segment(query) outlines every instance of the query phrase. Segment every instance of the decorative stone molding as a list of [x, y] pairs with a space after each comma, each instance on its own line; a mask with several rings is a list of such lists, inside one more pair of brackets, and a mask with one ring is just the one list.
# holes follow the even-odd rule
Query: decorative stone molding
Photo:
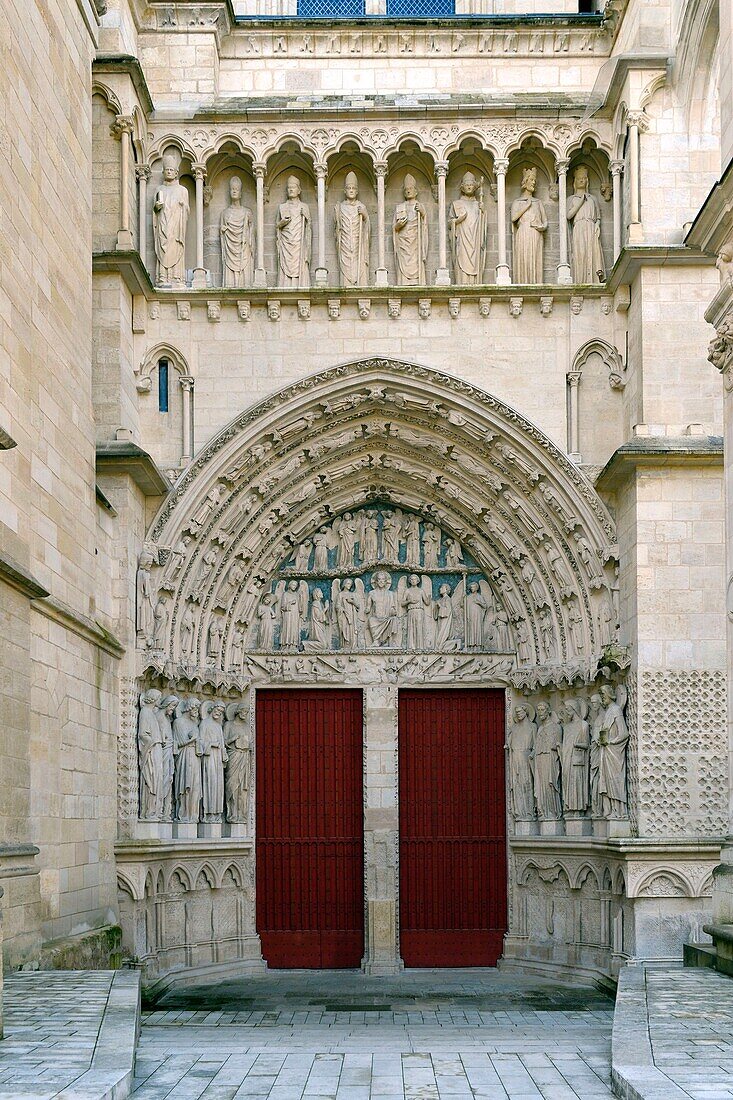
[[593, 339], [584, 344], [576, 353], [573, 362], [573, 371], [583, 371], [592, 355], [598, 355], [608, 371], [610, 389], [621, 390], [626, 386], [626, 367], [618, 350], [607, 342], [599, 339]]

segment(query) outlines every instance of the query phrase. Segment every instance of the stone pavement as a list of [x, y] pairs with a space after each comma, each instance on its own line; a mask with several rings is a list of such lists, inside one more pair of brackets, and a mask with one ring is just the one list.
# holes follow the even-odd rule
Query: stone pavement
[[41, 971], [7, 975], [4, 986], [4, 1038], [0, 1045], [0, 1100], [99, 1100], [107, 1096], [128, 1094], [134, 1058], [135, 1040], [139, 1017], [139, 976], [136, 972], [92, 971]]
[[597, 990], [485, 970], [407, 971], [396, 978], [370, 978], [355, 972], [279, 972], [169, 992], [152, 1012], [144, 1014], [133, 1092], [135, 1100], [431, 1100], [503, 1100], [593, 1100], [610, 1097], [610, 1042], [613, 1002]]
[[613, 1032], [613, 1070], [619, 1094], [632, 1100], [642, 1096], [646, 1100], [731, 1100], [733, 1096], [733, 980], [708, 969], [663, 968], [646, 970], [628, 969], [621, 974]]

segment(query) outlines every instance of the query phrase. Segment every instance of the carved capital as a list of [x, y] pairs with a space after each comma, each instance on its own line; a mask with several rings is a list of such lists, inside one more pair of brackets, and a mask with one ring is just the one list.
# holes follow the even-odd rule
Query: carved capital
[[634, 110], [628, 112], [626, 118], [627, 125], [630, 127], [637, 127], [640, 133], [646, 132], [649, 128], [650, 121], [648, 116], [644, 110]]
[[110, 133], [116, 140], [121, 140], [123, 134], [126, 133], [132, 134], [134, 127], [134, 121], [132, 116], [121, 115], [117, 115], [110, 127]]
[[448, 169], [448, 163], [444, 161], [439, 161], [435, 163], [435, 172], [436, 178], [440, 179], [441, 178], [445, 179], [447, 177]]
[[710, 342], [708, 352], [708, 359], [723, 376], [726, 390], [733, 389], [733, 316], [724, 320], [716, 331], [716, 337]]
[[576, 370], [572, 370], [567, 373], [567, 383], [572, 388], [578, 388], [582, 376], [582, 371]]
[[182, 390], [189, 392], [193, 391], [194, 385], [194, 378], [189, 375], [181, 375], [179, 380], [180, 384]]
[[387, 161], [376, 161], [374, 165], [375, 176], [378, 178], [386, 178], [387, 172]]
[[558, 159], [556, 162], [556, 169], [558, 176], [568, 175], [567, 174], [570, 162], [569, 159]]
[[508, 158], [499, 158], [494, 161], [494, 171], [497, 176], [505, 176], [509, 167], [509, 162]]
[[138, 181], [144, 180], [145, 182], [149, 182], [151, 175], [151, 166], [147, 163], [135, 165], [135, 176]]
[[609, 167], [611, 174], [614, 178], [619, 177], [623, 174], [625, 165], [623, 160], [614, 160], [610, 162]]
[[325, 164], [315, 164], [314, 168], [317, 180], [325, 180], [327, 173], [327, 169]]
[[206, 179], [206, 167], [204, 163], [197, 162], [192, 165], [195, 180], [204, 182]]
[[255, 179], [260, 180], [264, 180], [266, 172], [266, 167], [265, 163], [261, 162], [254, 162], [253, 166], [253, 170]]

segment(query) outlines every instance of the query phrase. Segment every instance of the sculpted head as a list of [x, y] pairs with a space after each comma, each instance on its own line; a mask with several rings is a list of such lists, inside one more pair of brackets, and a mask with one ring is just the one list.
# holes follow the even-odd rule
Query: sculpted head
[[141, 704], [146, 705], [158, 706], [162, 697], [162, 693], [156, 689], [149, 689], [143, 693], [141, 697]]
[[178, 161], [175, 155], [168, 153], [163, 158], [163, 178], [165, 182], [174, 182], [178, 177], [179, 168]]
[[166, 714], [167, 717], [172, 717], [179, 702], [179, 698], [173, 694], [165, 697], [161, 700], [160, 707], [161, 711]]
[[218, 722], [222, 722], [225, 712], [225, 707], [223, 702], [217, 700], [212, 703], [210, 714], [211, 718]]
[[352, 578], [345, 578], [342, 583], [342, 590], [348, 591], [352, 590], [354, 586], [354, 582]]
[[323, 591], [319, 588], [315, 588], [313, 592], [313, 598], [314, 602], [323, 601]]
[[385, 570], [378, 570], [373, 576], [372, 580], [373, 586], [382, 589], [388, 589], [391, 583], [391, 574]]
[[574, 175], [574, 186], [576, 191], [586, 191], [589, 183], [588, 170], [585, 166], [581, 166], [576, 171]]
[[522, 190], [530, 193], [534, 193], [536, 189], [537, 179], [537, 168], [529, 167], [523, 170], [522, 181], [521, 186]]
[[607, 706], [616, 701], [616, 696], [614, 688], [609, 684], [603, 684], [600, 689], [600, 698], [602, 703]]
[[345, 178], [344, 189], [344, 193], [347, 200], [353, 200], [357, 198], [359, 191], [357, 178], [354, 172], [350, 171]]
[[289, 591], [297, 591], [298, 587], [298, 582], [295, 580], [290, 580], [287, 585]]
[[410, 574], [408, 584], [413, 587], [419, 586], [420, 582], [419, 577], [415, 574]]
[[478, 185], [476, 178], [471, 171], [467, 171], [462, 178], [460, 186], [461, 193], [468, 196], [472, 196], [476, 192]]
[[273, 598], [271, 593], [265, 593], [262, 598], [262, 603], [265, 605], [269, 605], [273, 603]]
[[541, 721], [545, 721], [549, 717], [550, 711], [549, 705], [546, 701], [542, 701], [537, 704], [537, 716]]
[[474, 581], [469, 584], [469, 593], [477, 593], [480, 591], [480, 587], [478, 583]]
[[288, 199], [295, 199], [300, 197], [301, 193], [301, 185], [299, 179], [294, 174], [288, 177], [286, 185], [286, 193]]
[[439, 596], [451, 596], [451, 587], [447, 584], [442, 584], [439, 589]]
[[417, 198], [418, 192], [417, 185], [414, 177], [409, 173], [404, 177], [403, 188], [403, 195], [406, 200], [413, 200]]
[[187, 701], [185, 710], [189, 718], [197, 722], [200, 716], [201, 706], [198, 699], [192, 697]]
[[520, 704], [515, 707], [514, 713], [514, 717], [516, 722], [521, 722], [528, 717], [528, 713], [527, 708], [524, 704]]
[[229, 187], [230, 197], [233, 202], [237, 202], [241, 200], [243, 184], [241, 178], [237, 176], [233, 176], [230, 181]]

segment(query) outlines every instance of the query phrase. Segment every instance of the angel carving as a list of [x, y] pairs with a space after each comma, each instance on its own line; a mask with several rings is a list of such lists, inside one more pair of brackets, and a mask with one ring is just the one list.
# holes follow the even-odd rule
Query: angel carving
[[337, 579], [333, 581], [331, 592], [331, 601], [334, 611], [338, 639], [341, 649], [350, 650], [358, 647], [365, 601], [364, 584], [362, 580], [348, 577], [341, 581]]
[[291, 580], [286, 582], [281, 580], [277, 585], [276, 592], [280, 615], [280, 646], [284, 649], [296, 649], [300, 646], [302, 630], [307, 617], [309, 597], [308, 583], [304, 580]]
[[311, 609], [309, 638], [311, 645], [315, 645], [318, 649], [330, 650], [331, 646], [331, 635], [330, 602], [324, 599], [324, 594], [322, 589], [318, 587], [313, 590]]
[[435, 637], [434, 642], [436, 650], [443, 651], [455, 648], [458, 634], [462, 634], [462, 616], [463, 582], [452, 592], [449, 584], [445, 583], [440, 586], [437, 599], [433, 602], [432, 611], [435, 627]]
[[488, 621], [493, 612], [494, 607], [492, 590], [486, 580], [470, 582], [465, 599], [464, 610], [465, 632], [465, 644], [467, 649], [483, 649], [485, 645]]
[[432, 606], [432, 582], [430, 577], [425, 575], [421, 577], [412, 573], [408, 578], [402, 577], [398, 583], [398, 606], [404, 613], [406, 621], [406, 648], [410, 650], [423, 650], [428, 647], [428, 630], [432, 636], [432, 616], [428, 617], [427, 611]]

